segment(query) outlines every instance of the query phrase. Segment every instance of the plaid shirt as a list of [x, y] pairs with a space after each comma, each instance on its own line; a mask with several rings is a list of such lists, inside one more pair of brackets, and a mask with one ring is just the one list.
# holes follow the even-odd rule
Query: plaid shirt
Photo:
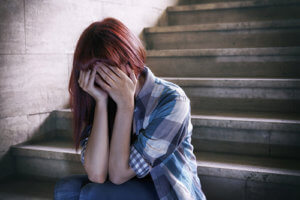
[[[206, 200], [206, 197], [202, 190], [200, 180], [197, 174], [197, 167], [196, 158], [193, 152], [193, 146], [191, 143], [191, 138], [193, 126], [191, 122], [191, 113], [190, 100], [182, 89], [178, 85], [155, 76], [150, 69], [145, 65], [144, 71], [146, 79], [144, 84], [138, 95], [135, 99], [135, 108], [134, 113], [133, 128], [136, 138], [130, 147], [129, 165], [135, 172], [138, 178], [142, 178], [150, 173], [160, 200], [172, 200], [176, 199], [193, 200]], [[88, 137], [81, 141], [82, 150], [81, 157], [81, 162], [84, 163], [84, 154]], [[92, 126], [88, 126], [84, 131], [90, 131]]]

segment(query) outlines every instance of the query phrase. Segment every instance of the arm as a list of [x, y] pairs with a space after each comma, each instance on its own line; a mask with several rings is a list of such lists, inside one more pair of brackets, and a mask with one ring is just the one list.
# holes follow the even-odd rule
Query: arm
[[129, 149], [129, 140], [130, 134], [128, 129], [128, 125], [132, 118], [131, 112], [125, 111], [121, 111], [116, 116], [115, 125], [113, 133], [113, 137], [110, 149], [109, 173], [111, 181], [116, 184], [120, 184], [130, 179], [136, 175], [140, 179], [149, 173], [151, 169], [167, 159], [175, 150], [187, 135], [190, 121], [190, 103], [189, 99], [182, 100], [182, 97], [177, 97], [173, 96], [169, 98], [164, 98], [156, 108], [157, 111], [155, 116], [145, 129], [141, 129], [137, 139]]
[[90, 136], [86, 147], [84, 159], [84, 167], [88, 175], [89, 179], [93, 182], [101, 183], [105, 182], [107, 177], [108, 165], [109, 143], [108, 138], [108, 129], [107, 108], [105, 103], [96, 103], [95, 109], [94, 120]]
[[120, 184], [130, 179], [136, 175], [134, 171], [129, 167], [130, 143], [130, 139], [131, 129], [133, 117], [133, 106], [130, 106], [126, 108], [118, 108], [117, 110], [112, 136], [110, 145], [109, 164], [109, 175], [110, 181], [116, 184]]

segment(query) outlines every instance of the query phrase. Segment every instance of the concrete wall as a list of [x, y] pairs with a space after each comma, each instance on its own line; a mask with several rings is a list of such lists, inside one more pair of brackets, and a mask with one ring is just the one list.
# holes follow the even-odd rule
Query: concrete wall
[[149, 1], [133, 0], [0, 0], [0, 115], [0, 178], [13, 172], [12, 160], [8, 151], [11, 145], [17, 144], [39, 136], [52, 129], [49, 119], [52, 110], [68, 107], [68, 94], [67, 87], [74, 48], [81, 32], [92, 22], [108, 17], [116, 17], [124, 23], [136, 34], [142, 37], [141, 33], [144, 27], [148, 27], [163, 23], [165, 7], [177, 4], [177, 0], [153, 0]]

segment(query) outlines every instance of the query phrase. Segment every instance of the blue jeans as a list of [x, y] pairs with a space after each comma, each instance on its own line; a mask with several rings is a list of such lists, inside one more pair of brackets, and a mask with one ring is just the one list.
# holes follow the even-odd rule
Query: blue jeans
[[137, 199], [150, 200], [154, 200], [159, 199], [157, 195], [153, 181], [148, 179], [140, 178], [135, 177], [124, 183], [119, 185], [114, 184], [108, 180], [102, 184], [98, 183], [91, 182], [88, 178], [88, 176], [83, 174], [73, 175], [64, 177], [57, 181], [55, 185], [54, 194], [54, 200], [89, 200], [120, 200], [118, 199], [127, 200]]

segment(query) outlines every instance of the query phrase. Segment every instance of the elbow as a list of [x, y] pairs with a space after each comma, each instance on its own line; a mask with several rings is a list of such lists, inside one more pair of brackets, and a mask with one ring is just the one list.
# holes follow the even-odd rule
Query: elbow
[[88, 175], [88, 179], [92, 182], [97, 183], [101, 183], [101, 184], [105, 182], [107, 177], [103, 175]]
[[91, 182], [98, 183], [104, 183], [106, 181], [107, 177], [107, 173], [96, 172], [96, 174], [94, 169], [89, 170], [85, 167], [86, 170], [85, 171], [87, 172], [88, 178]]
[[122, 175], [121, 171], [119, 170], [115, 170], [111, 169], [110, 171], [109, 169], [109, 181], [117, 185], [119, 185], [125, 182], [125, 181], [121, 175]]
[[119, 185], [125, 182], [120, 176], [114, 175], [110, 175], [109, 178], [110, 182], [115, 183], [113, 184]]

